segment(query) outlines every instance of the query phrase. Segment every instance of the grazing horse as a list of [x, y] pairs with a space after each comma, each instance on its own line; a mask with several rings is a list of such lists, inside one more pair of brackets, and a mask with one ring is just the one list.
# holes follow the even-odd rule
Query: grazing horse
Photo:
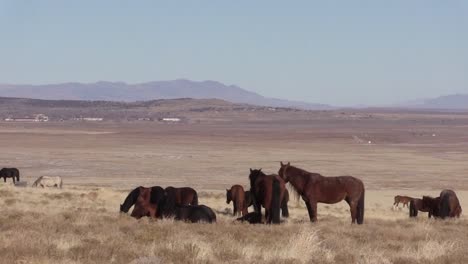
[[262, 223], [262, 217], [261, 213], [253, 212], [252, 212], [236, 219], [236, 221], [240, 221], [243, 222], [245, 221], [251, 224], [258, 224]]
[[440, 216], [443, 220], [447, 217], [459, 217], [461, 213], [461, 207], [458, 199], [454, 191], [452, 190], [443, 190], [440, 194], [440, 202], [439, 206], [440, 210]]
[[266, 223], [269, 224], [273, 223], [278, 225], [280, 222], [280, 215], [281, 201], [283, 200], [285, 189], [285, 182], [277, 175], [267, 175], [262, 172], [261, 169], [257, 170], [257, 169], [254, 170], [250, 169], [250, 173], [249, 177], [250, 181], [251, 191], [254, 207], [256, 213], [261, 214], [261, 206], [265, 207], [265, 215]]
[[11, 178], [13, 179], [13, 183], [16, 183], [16, 181], [20, 182], [20, 174], [18, 169], [16, 168], [2, 168], [0, 171], [0, 178], [3, 177], [4, 179], [5, 184], [6, 182], [6, 178]]
[[243, 187], [240, 185], [233, 185], [230, 189], [226, 189], [226, 203], [229, 204], [232, 200], [233, 204], [233, 215], [235, 216], [240, 215], [245, 216], [248, 212], [247, 207], [245, 204], [245, 193]]
[[212, 223], [216, 222], [216, 216], [214, 212], [210, 207], [203, 205], [178, 205], [173, 209], [174, 215], [174, 219], [177, 220], [195, 223], [199, 222], [203, 222]]
[[[147, 188], [145, 189], [150, 189], [150, 203], [156, 205], [158, 210], [156, 212], [156, 217], [161, 218], [162, 216], [162, 210], [159, 209], [164, 205], [165, 199], [165, 193], [163, 188], [159, 186], [152, 186], [154, 187]], [[141, 188], [145, 188], [141, 186], [140, 186], [131, 191], [128, 195], [124, 201], [124, 203], [120, 205], [120, 212], [127, 213], [128, 213], [129, 209], [135, 204], [136, 204], [139, 197], [140, 196]]]
[[171, 194], [171, 198], [173, 198], [176, 205], [198, 205], [198, 195], [196, 191], [192, 188], [188, 187], [175, 188], [175, 187], [170, 186], [166, 188], [165, 187], [165, 192]]
[[142, 217], [148, 216], [154, 218], [155, 218], [158, 210], [158, 204], [156, 203], [151, 203], [151, 196], [152, 190], [151, 188], [139, 187], [139, 194], [136, 201], [134, 208], [131, 214], [131, 216], [136, 218], [138, 219]]
[[40, 176], [32, 185], [32, 187], [40, 187], [44, 188], [47, 187], [51, 187], [62, 188], [63, 182], [61, 177], [59, 176]]
[[333, 204], [344, 200], [348, 203], [350, 207], [352, 223], [362, 224], [364, 219], [364, 199], [365, 191], [363, 181], [351, 176], [327, 177], [323, 176], [317, 173], [312, 173], [290, 165], [290, 163], [284, 164], [282, 162], [278, 174], [285, 182], [289, 182], [298, 195], [300, 195], [306, 204], [308, 210], [310, 221], [314, 222], [317, 221], [317, 203], [322, 203]]
[[423, 203], [423, 200], [418, 198], [414, 198], [410, 201], [409, 210], [409, 216], [412, 217], [417, 217], [418, 213], [418, 211], [424, 212], [428, 212], [429, 218], [430, 216], [430, 209], [429, 207], [425, 207]]
[[398, 207], [399, 203], [402, 203], [404, 208], [406, 204], [407, 209], [408, 208], [409, 208], [410, 201], [414, 198], [407, 196], [404, 196], [398, 195], [394, 197], [394, 201], [393, 208]]
[[422, 201], [422, 206], [429, 209], [428, 212], [428, 217], [431, 218], [431, 216], [435, 217], [440, 217], [440, 197], [432, 198], [434, 197], [427, 196], [423, 196]]

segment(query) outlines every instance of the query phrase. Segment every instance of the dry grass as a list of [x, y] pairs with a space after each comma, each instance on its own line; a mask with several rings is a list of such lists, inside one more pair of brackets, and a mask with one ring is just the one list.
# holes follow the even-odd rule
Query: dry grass
[[[253, 225], [237, 223], [232, 216], [226, 214], [229, 210], [221, 193], [203, 192], [199, 201], [213, 207], [218, 216], [217, 224], [188, 224], [171, 220], [155, 221], [148, 219], [136, 220], [118, 212], [118, 205], [125, 198], [126, 192], [105, 188], [86, 188], [78, 187], [61, 190], [48, 190], [2, 186], [0, 190], [0, 195], [16, 197], [14, 204], [3, 198], [0, 204], [2, 211], [0, 218], [0, 262], [5, 263], [295, 263], [468, 263], [468, 256], [464, 253], [467, 247], [468, 223], [466, 218], [448, 221], [435, 221], [421, 217], [415, 220], [407, 218], [407, 209], [391, 211], [391, 198], [382, 206], [369, 201], [365, 226], [350, 225], [347, 209], [344, 204], [319, 207], [319, 222], [313, 225], [307, 221], [307, 214], [302, 204], [291, 206], [291, 218], [279, 226]], [[368, 197], [385, 196], [381, 191], [371, 192]], [[468, 194], [461, 192], [462, 197]]]

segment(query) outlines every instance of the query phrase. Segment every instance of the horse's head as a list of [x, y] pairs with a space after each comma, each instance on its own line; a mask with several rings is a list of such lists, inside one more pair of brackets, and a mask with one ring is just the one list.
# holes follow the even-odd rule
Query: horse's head
[[278, 172], [278, 175], [286, 182], [290, 181], [289, 180], [286, 173], [285, 172], [287, 168], [288, 167], [290, 166], [290, 162], [286, 163], [288, 164], [283, 164], [282, 160], [280, 163], [280, 168]]
[[120, 212], [125, 213], [126, 213], [124, 209], [124, 208], [123, 204], [120, 204]]
[[232, 200], [232, 196], [231, 191], [230, 189], [226, 189], [226, 203], [229, 204]]
[[249, 177], [251, 188], [254, 187], [256, 179], [260, 176], [265, 175], [262, 171], [262, 169], [251, 169], [250, 167], [250, 172]]

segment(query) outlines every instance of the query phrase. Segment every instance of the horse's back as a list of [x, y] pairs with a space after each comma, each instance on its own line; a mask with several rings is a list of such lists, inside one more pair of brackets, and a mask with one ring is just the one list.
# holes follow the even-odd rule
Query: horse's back
[[461, 214], [461, 207], [458, 198], [456, 194], [453, 190], [442, 190], [440, 194], [440, 213], [442, 218], [447, 217], [451, 217], [458, 216], [459, 214], [459, 210]]

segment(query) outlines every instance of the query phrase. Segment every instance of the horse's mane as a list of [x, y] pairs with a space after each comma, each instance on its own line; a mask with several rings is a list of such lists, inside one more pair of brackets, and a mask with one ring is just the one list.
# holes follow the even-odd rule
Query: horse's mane
[[42, 180], [43, 176], [41, 176], [31, 185], [34, 187], [36, 187], [41, 180]]

